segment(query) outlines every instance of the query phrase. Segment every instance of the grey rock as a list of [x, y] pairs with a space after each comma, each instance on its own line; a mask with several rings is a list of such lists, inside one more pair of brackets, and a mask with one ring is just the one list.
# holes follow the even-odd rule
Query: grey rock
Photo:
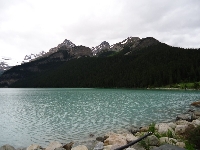
[[192, 121], [192, 114], [181, 114], [177, 116], [176, 119], [177, 120], [181, 120]]
[[168, 144], [164, 144], [166, 145], [163, 145], [159, 147], [152, 149], [155, 150], [186, 150], [184, 148], [180, 148], [180, 147]]
[[101, 142], [105, 142], [103, 141], [105, 140], [109, 137], [97, 137], [96, 140]]
[[93, 150], [103, 150], [104, 148], [104, 143], [102, 142], [98, 142], [94, 148]]
[[185, 133], [185, 131], [188, 126], [189, 125], [177, 125], [175, 129], [175, 133], [177, 134], [181, 134]]
[[141, 130], [135, 127], [133, 127], [127, 130], [133, 134], [135, 134]]
[[158, 138], [154, 135], [152, 135], [148, 137], [145, 139], [146, 144], [147, 142], [149, 146], [159, 146], [160, 143]]
[[88, 148], [84, 145], [78, 145], [80, 146], [73, 147], [72, 150], [88, 150]]
[[115, 145], [111, 145], [113, 146], [109, 149], [112, 150], [116, 150], [114, 149], [118, 148], [122, 146], [116, 144]]
[[38, 149], [36, 150], [40, 149], [40, 146], [37, 144], [32, 144], [28, 147], [27, 148], [26, 150], [33, 150]]
[[0, 146], [0, 150], [15, 150], [15, 148], [14, 147], [7, 144], [5, 146], [4, 144], [1, 148]]
[[56, 148], [61, 148], [62, 146], [63, 145], [59, 142], [57, 141], [54, 141], [50, 142], [50, 143], [46, 148], [46, 150], [54, 150]]
[[137, 143], [129, 147], [132, 148], [133, 148], [137, 150], [145, 150], [141, 145], [140, 143]]

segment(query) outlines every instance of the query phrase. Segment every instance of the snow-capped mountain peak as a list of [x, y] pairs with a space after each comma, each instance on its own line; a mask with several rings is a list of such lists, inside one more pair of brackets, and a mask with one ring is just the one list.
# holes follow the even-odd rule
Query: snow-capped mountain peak
[[103, 41], [101, 44], [95, 47], [92, 47], [91, 49], [93, 53], [93, 55], [95, 55], [101, 51], [104, 50], [109, 50], [110, 49], [110, 45], [107, 41]]

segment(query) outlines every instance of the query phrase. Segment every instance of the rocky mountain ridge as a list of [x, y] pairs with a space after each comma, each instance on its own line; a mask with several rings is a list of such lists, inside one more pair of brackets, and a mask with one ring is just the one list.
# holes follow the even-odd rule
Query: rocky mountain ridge
[[[69, 58], [65, 60], [64, 57], [65, 57], [62, 52], [58, 52], [63, 50], [66, 51], [70, 55], [70, 59], [73, 58], [79, 58], [85, 56], [91, 57], [100, 55], [101, 53], [110, 51], [111, 52], [118, 52], [122, 50], [123, 50], [124, 47], [129, 46], [133, 49], [141, 48], [156, 44], [160, 42], [155, 39], [150, 37], [141, 39], [138, 37], [128, 37], [122, 41], [115, 44], [111, 45], [106, 41], [104, 41], [99, 45], [91, 48], [84, 46], [77, 46], [72, 42], [70, 40], [66, 39], [55, 47], [50, 49], [48, 52], [43, 51], [39, 52], [41, 53], [35, 54], [26, 55], [21, 63], [22, 64], [40, 59], [49, 57], [51, 61], [54, 57], [54, 62], [56, 57], [63, 61], [69, 60]], [[8, 64], [3, 61], [2, 61], [0, 65], [0, 72], [2, 73], [7, 70], [11, 68]], [[127, 52], [127, 56], [129, 53], [131, 52]]]
[[124, 87], [137, 88], [157, 87], [174, 83], [180, 83], [180, 81], [185, 81], [196, 82], [200, 81], [199, 63], [200, 61], [200, 52], [196, 49], [187, 49], [170, 46], [151, 37], [140, 39], [131, 37], [109, 47], [109, 43], [105, 41], [96, 47], [96, 55], [92, 55], [95, 53], [89, 47], [83, 46], [75, 46], [75, 43], [72, 47], [64, 46], [58, 46], [56, 52], [52, 53], [45, 57], [41, 57], [33, 61], [21, 65], [15, 66], [3, 73], [0, 78], [0, 87]]
[[2, 61], [1, 63], [0, 61], [0, 75], [5, 71], [11, 68], [11, 66], [9, 66], [6, 62]]
[[56, 53], [60, 48], [64, 49], [62, 48], [69, 49], [75, 47], [76, 45], [69, 40], [65, 39], [62, 43], [58, 44], [56, 47], [52, 48], [47, 52], [45, 52], [43, 51], [38, 54], [36, 54], [26, 55], [22, 63], [24, 63], [36, 60], [41, 58], [50, 56], [51, 54]]
[[[88, 48], [90, 47], [82, 46], [77, 46], [72, 42], [69, 40], [65, 39], [62, 43], [58, 44], [59, 45], [55, 47], [50, 49], [47, 53], [43, 51], [38, 54], [36, 54], [26, 55], [23, 62], [24, 63], [36, 60], [41, 58], [48, 57], [53, 54], [59, 51], [60, 50], [66, 50], [72, 55], [76, 58], [82, 57], [84, 52], [84, 56], [88, 56], [92, 57], [93, 56], [97, 56], [103, 52], [108, 51], [118, 52], [122, 50], [124, 47], [129, 46], [133, 49], [138, 49], [142, 48], [159, 43], [159, 41], [151, 37], [149, 37], [141, 39], [138, 37], [128, 37], [122, 41], [111, 45], [106, 41], [103, 41], [100, 45], [90, 48], [90, 51]], [[79, 55], [81, 51], [83, 51], [81, 55], [79, 57]]]
[[[118, 53], [121, 51], [123, 51], [122, 55], [130, 55], [135, 50], [139, 49], [160, 43], [160, 42], [153, 38], [148, 37], [148, 38], [141, 39], [137, 37], [128, 37], [128, 38], [122, 41], [112, 45], [105, 41], [100, 44], [100, 45], [95, 47], [92, 49], [88, 47], [84, 46], [77, 46], [69, 40], [65, 39], [61, 44], [58, 44], [58, 46], [50, 49], [47, 53], [43, 52], [42, 52], [38, 54], [33, 54], [25, 56], [25, 61], [23, 61], [28, 63], [22, 63], [22, 65], [19, 65], [15, 67], [10, 71], [11, 70], [6, 71], [1, 77], [2, 80], [1, 83], [3, 85], [9, 86], [20, 79], [25, 78], [32, 75], [34, 73], [38, 73], [43, 72], [47, 70], [59, 67], [59, 66], [67, 61], [74, 59], [78, 59], [82, 57], [105, 57], [113, 55]], [[48, 67], [51, 66], [50, 68]]]

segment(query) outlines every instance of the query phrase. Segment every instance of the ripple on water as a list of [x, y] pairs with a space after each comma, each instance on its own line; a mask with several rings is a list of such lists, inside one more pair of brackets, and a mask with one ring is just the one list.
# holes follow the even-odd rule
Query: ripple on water
[[112, 130], [117, 130], [129, 126], [142, 126], [154, 122], [168, 121], [174, 119], [176, 115], [184, 112], [191, 107], [188, 105], [193, 101], [200, 100], [200, 95], [198, 91], [170, 91], [148, 90], [130, 90], [108, 89], [5, 89], [0, 89], [0, 95], [1, 99], [0, 104], [0, 132], [2, 136], [0, 141], [0, 145], [9, 144], [19, 147], [23, 146], [27, 146], [33, 143], [37, 143], [45, 147], [50, 141], [55, 140], [65, 143], [72, 141], [79, 142], [92, 139], [88, 137], [91, 133], [98, 136]]

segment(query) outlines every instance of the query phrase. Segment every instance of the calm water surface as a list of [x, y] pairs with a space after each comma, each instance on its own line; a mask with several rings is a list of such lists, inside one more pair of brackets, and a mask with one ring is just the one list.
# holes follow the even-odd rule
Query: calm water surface
[[89, 139], [89, 135], [92, 134], [99, 136], [109, 131], [111, 131], [129, 127], [133, 125], [138, 126], [146, 125], [152, 122], [156, 122], [169, 121], [175, 118], [177, 114], [180, 114], [190, 109], [190, 103], [194, 101], [200, 100], [200, 91], [166, 90], [138, 90], [116, 89], [71, 89], [67, 88], [65, 89], [0, 89], [0, 145], [9, 144], [18, 147], [29, 146], [30, 144], [37, 143], [45, 147], [51, 140], [57, 140], [64, 143], [72, 141], [79, 141]]

